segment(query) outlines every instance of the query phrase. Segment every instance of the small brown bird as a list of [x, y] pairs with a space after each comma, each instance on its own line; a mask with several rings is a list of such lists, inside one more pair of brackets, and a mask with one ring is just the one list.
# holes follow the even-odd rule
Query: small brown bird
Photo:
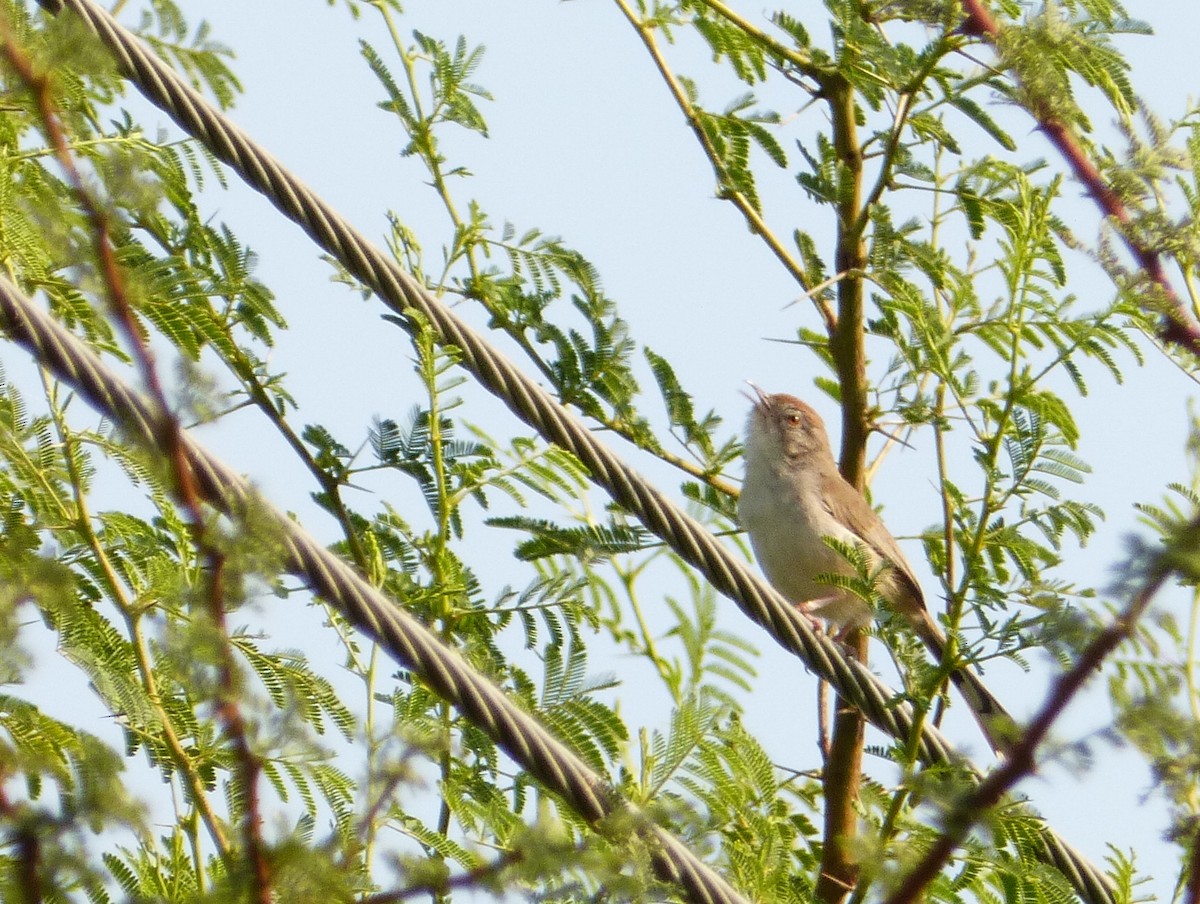
[[[822, 420], [815, 410], [800, 399], [784, 394], [769, 395], [753, 386], [757, 397], [748, 422], [745, 456], [745, 478], [738, 506], [739, 520], [748, 533], [758, 561], [771, 584], [791, 602], [841, 628], [869, 623], [874, 614], [870, 605], [851, 591], [814, 580], [819, 574], [857, 575], [852, 563], [825, 542], [826, 537], [863, 549], [873, 570], [885, 565], [876, 588], [905, 619], [937, 660], [944, 658], [946, 638], [929, 612], [915, 574], [895, 540], [861, 493], [840, 476]], [[1005, 751], [1005, 740], [1015, 723], [974, 672], [961, 667], [950, 675], [996, 753]]]

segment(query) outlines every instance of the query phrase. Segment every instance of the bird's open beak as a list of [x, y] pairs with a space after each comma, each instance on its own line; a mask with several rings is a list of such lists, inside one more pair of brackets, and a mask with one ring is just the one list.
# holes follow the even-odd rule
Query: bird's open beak
[[768, 394], [750, 380], [745, 380], [746, 384], [753, 390], [754, 395], [743, 391], [743, 395], [754, 404], [755, 408], [759, 410], [766, 410], [770, 407]]

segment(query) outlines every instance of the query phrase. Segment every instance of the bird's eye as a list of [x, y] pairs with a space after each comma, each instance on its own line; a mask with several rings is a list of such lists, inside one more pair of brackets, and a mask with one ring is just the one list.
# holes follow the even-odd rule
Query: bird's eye
[[788, 414], [786, 417], [787, 423], [792, 426], [798, 426], [801, 422], [801, 418], [800, 414], [794, 412]]

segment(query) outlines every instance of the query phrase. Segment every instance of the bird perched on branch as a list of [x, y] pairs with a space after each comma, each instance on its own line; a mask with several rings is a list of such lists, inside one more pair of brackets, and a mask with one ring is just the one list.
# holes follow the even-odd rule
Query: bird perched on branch
[[[858, 548], [865, 556], [871, 572], [878, 572], [876, 590], [907, 623], [939, 662], [944, 658], [947, 639], [929, 612], [916, 577], [896, 541], [862, 494], [842, 477], [834, 459], [823, 421], [812, 407], [792, 395], [766, 393], [754, 386], [756, 396], [748, 424], [745, 451], [745, 478], [738, 505], [739, 520], [748, 533], [758, 562], [772, 585], [792, 603], [838, 627], [847, 628], [868, 624], [874, 615], [871, 605], [850, 589], [817, 579], [822, 575], [858, 576], [858, 571], [847, 554]], [[973, 671], [958, 667], [950, 676], [972, 711], [990, 745], [1002, 754], [1015, 723]]]

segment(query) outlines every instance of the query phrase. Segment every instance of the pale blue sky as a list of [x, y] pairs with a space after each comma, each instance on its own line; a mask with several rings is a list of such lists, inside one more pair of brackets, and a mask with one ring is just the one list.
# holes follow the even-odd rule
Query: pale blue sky
[[[799, 293], [731, 207], [714, 199], [711, 173], [629, 26], [612, 3], [535, 3], [420, 0], [408, 3], [400, 25], [453, 42], [460, 33], [489, 49], [477, 78], [497, 99], [484, 107], [492, 139], [465, 135], [447, 142], [447, 155], [475, 174], [457, 188], [460, 199], [478, 198], [493, 219], [560, 235], [591, 258], [638, 339], [673, 361], [684, 385], [740, 428], [747, 404], [739, 393], [743, 379], [810, 397], [832, 422], [835, 410], [812, 389], [815, 366], [792, 346], [765, 340], [794, 336], [797, 325], [819, 326], [809, 306], [789, 305]], [[428, 239], [431, 258], [445, 232], [440, 209], [416, 162], [397, 157], [404, 140], [394, 120], [374, 107], [382, 93], [357, 52], [357, 38], [366, 37], [390, 60], [379, 18], [368, 9], [359, 21], [316, 0], [183, 0], [193, 24], [203, 16], [238, 56], [233, 65], [247, 89], [233, 114], [237, 121], [370, 236], [382, 236], [389, 207]], [[374, 415], [401, 417], [415, 399], [407, 345], [396, 329], [378, 320], [383, 309], [332, 284], [310, 241], [263, 202], [237, 187], [227, 193], [210, 193], [209, 206], [261, 255], [258, 275], [272, 287], [291, 326], [272, 358], [305, 408], [301, 421], [326, 423], [344, 440], [360, 440]], [[1167, 480], [1186, 480], [1182, 450], [1192, 384], [1153, 352], [1141, 371], [1126, 358], [1127, 386], [1118, 389], [1096, 372], [1090, 398], [1071, 401], [1085, 433], [1080, 453], [1096, 470], [1082, 494], [1104, 507], [1109, 517], [1088, 549], [1071, 556], [1070, 574], [1088, 584], [1119, 560], [1125, 536], [1137, 526], [1132, 502], [1158, 499]], [[1165, 826], [1143, 771], [1102, 746], [1100, 767], [1075, 777], [1052, 765], [1022, 787], [1058, 830], [1097, 861], [1108, 843], [1138, 849], [1145, 867], [1158, 873], [1154, 891], [1169, 896], [1175, 854], [1158, 840]], [[1200, 4], [1129, 3], [1130, 15], [1150, 21], [1158, 36], [1123, 40], [1137, 89], [1163, 118], [1177, 118], [1200, 86], [1193, 42], [1200, 31]], [[796, 661], [775, 652], [764, 634], [734, 611], [728, 624], [752, 639], [765, 653], [749, 717], [780, 761], [814, 765], [810, 720], [803, 713], [780, 720], [780, 706], [811, 705], [814, 680]], [[203, 439], [261, 484], [279, 506], [309, 513], [307, 480], [246, 418], [244, 433], [224, 428], [203, 431]], [[920, 447], [891, 455], [873, 489], [895, 534], [913, 534], [937, 517]], [[1029, 713], [1043, 698], [1044, 668], [1029, 677], [1002, 663], [987, 676], [1001, 698], [1019, 713]], [[685, 46], [671, 51], [677, 67], [700, 78], [708, 105], [718, 109], [743, 89], [711, 75], [705, 55]], [[774, 223], [791, 223], [808, 205], [788, 174], [781, 174], [762, 191]], [[1027, 157], [1045, 156], [1054, 170], [1063, 166], [1022, 114], [1010, 110], [1005, 121]], [[1070, 712], [1063, 736], [1104, 723], [1102, 695]], [[1112, 292], [1103, 274], [1079, 268], [1071, 292], [1103, 302]], [[509, 416], [498, 404], [471, 411], [503, 432]], [[631, 698], [628, 660], [592, 665], [626, 679], [622, 697]], [[677, 486], [675, 477], [625, 449], [634, 466]], [[1095, 212], [1080, 201], [1078, 232], [1093, 236]], [[967, 720], [951, 729], [969, 748], [982, 749]], [[774, 101], [800, 105], [800, 97], [777, 94]], [[743, 3], [747, 15], [761, 18], [761, 7]]]
[[[789, 346], [764, 340], [793, 336], [797, 324], [817, 326], [811, 308], [792, 304], [798, 291], [729, 206], [714, 199], [711, 173], [631, 29], [611, 3], [435, 2], [407, 3], [402, 33], [417, 29], [451, 42], [460, 34], [488, 49], [477, 78], [497, 99], [484, 107], [492, 140], [448, 132], [447, 155], [475, 173], [458, 196], [478, 198], [494, 219], [561, 235], [593, 260], [637, 337], [674, 361], [685, 386], [739, 427], [745, 411], [741, 380], [812, 396], [813, 364]], [[235, 65], [248, 88], [234, 115], [251, 132], [368, 234], [381, 235], [388, 207], [431, 236], [445, 234], [440, 209], [417, 164], [397, 157], [403, 138], [393, 120], [373, 107], [382, 94], [357, 53], [356, 38], [366, 36], [388, 59], [386, 35], [369, 9], [358, 23], [321, 3], [261, 2], [188, 4], [190, 15], [204, 15], [239, 55]], [[278, 293], [294, 328], [278, 351], [312, 417], [357, 437], [371, 415], [400, 413], [411, 403], [406, 346], [378, 317], [379, 305], [360, 303], [328, 282], [306, 239], [267, 209], [231, 202], [227, 211], [263, 258], [260, 273]], [[1085, 429], [1081, 454], [1096, 468], [1085, 493], [1110, 516], [1089, 548], [1071, 557], [1084, 583], [1120, 559], [1125, 535], [1136, 526], [1132, 502], [1158, 499], [1167, 479], [1182, 479], [1185, 405], [1193, 386], [1153, 353], [1140, 372], [1127, 361], [1128, 385], [1117, 392], [1097, 373], [1089, 399], [1071, 401]], [[1157, 842], [1164, 826], [1160, 809], [1140, 801], [1150, 786], [1134, 760], [1100, 748], [1105, 765], [1075, 778], [1051, 766], [1022, 788], [1069, 839], [1100, 860], [1107, 842], [1139, 850], [1163, 895], [1174, 872], [1174, 852]], [[1200, 71], [1188, 65], [1200, 27], [1200, 4], [1131, 4], [1130, 15], [1151, 21], [1158, 36], [1121, 42], [1134, 63], [1134, 85], [1163, 117], [1179, 117], [1200, 87]], [[811, 720], [778, 720], [780, 706], [813, 699], [812, 677], [735, 612], [729, 621], [763, 649], [759, 696], [750, 705], [750, 717], [783, 761], [812, 763]], [[929, 478], [906, 488], [907, 461], [901, 453], [884, 465], [874, 489], [895, 532], [911, 534], [933, 520]], [[1002, 663], [989, 671], [999, 694], [1016, 712], [1030, 712], [1042, 698], [1045, 674], [1028, 677]], [[708, 105], [719, 108], [743, 89], [710, 73], [705, 54], [677, 47], [672, 58], [681, 70], [700, 79]], [[761, 192], [775, 221], [789, 224], [806, 203], [789, 176], [782, 173]], [[1056, 170], [1062, 165], [1022, 113], [1004, 119], [1027, 157], [1044, 156]], [[1103, 696], [1072, 710], [1064, 724], [1079, 733], [1104, 723]], [[1071, 292], [1107, 300], [1112, 290], [1102, 274], [1078, 267]], [[313, 361], [339, 360], [340, 349], [356, 351], [343, 368], [305, 367]], [[628, 661], [592, 664], [631, 682]], [[234, 460], [270, 485], [274, 474], [237, 455]], [[674, 484], [675, 478], [630, 453], [632, 463]], [[978, 741], [965, 721], [956, 735], [978, 751]], [[1090, 204], [1077, 204], [1081, 224], [1096, 222]], [[832, 405], [816, 401], [832, 420]]]

